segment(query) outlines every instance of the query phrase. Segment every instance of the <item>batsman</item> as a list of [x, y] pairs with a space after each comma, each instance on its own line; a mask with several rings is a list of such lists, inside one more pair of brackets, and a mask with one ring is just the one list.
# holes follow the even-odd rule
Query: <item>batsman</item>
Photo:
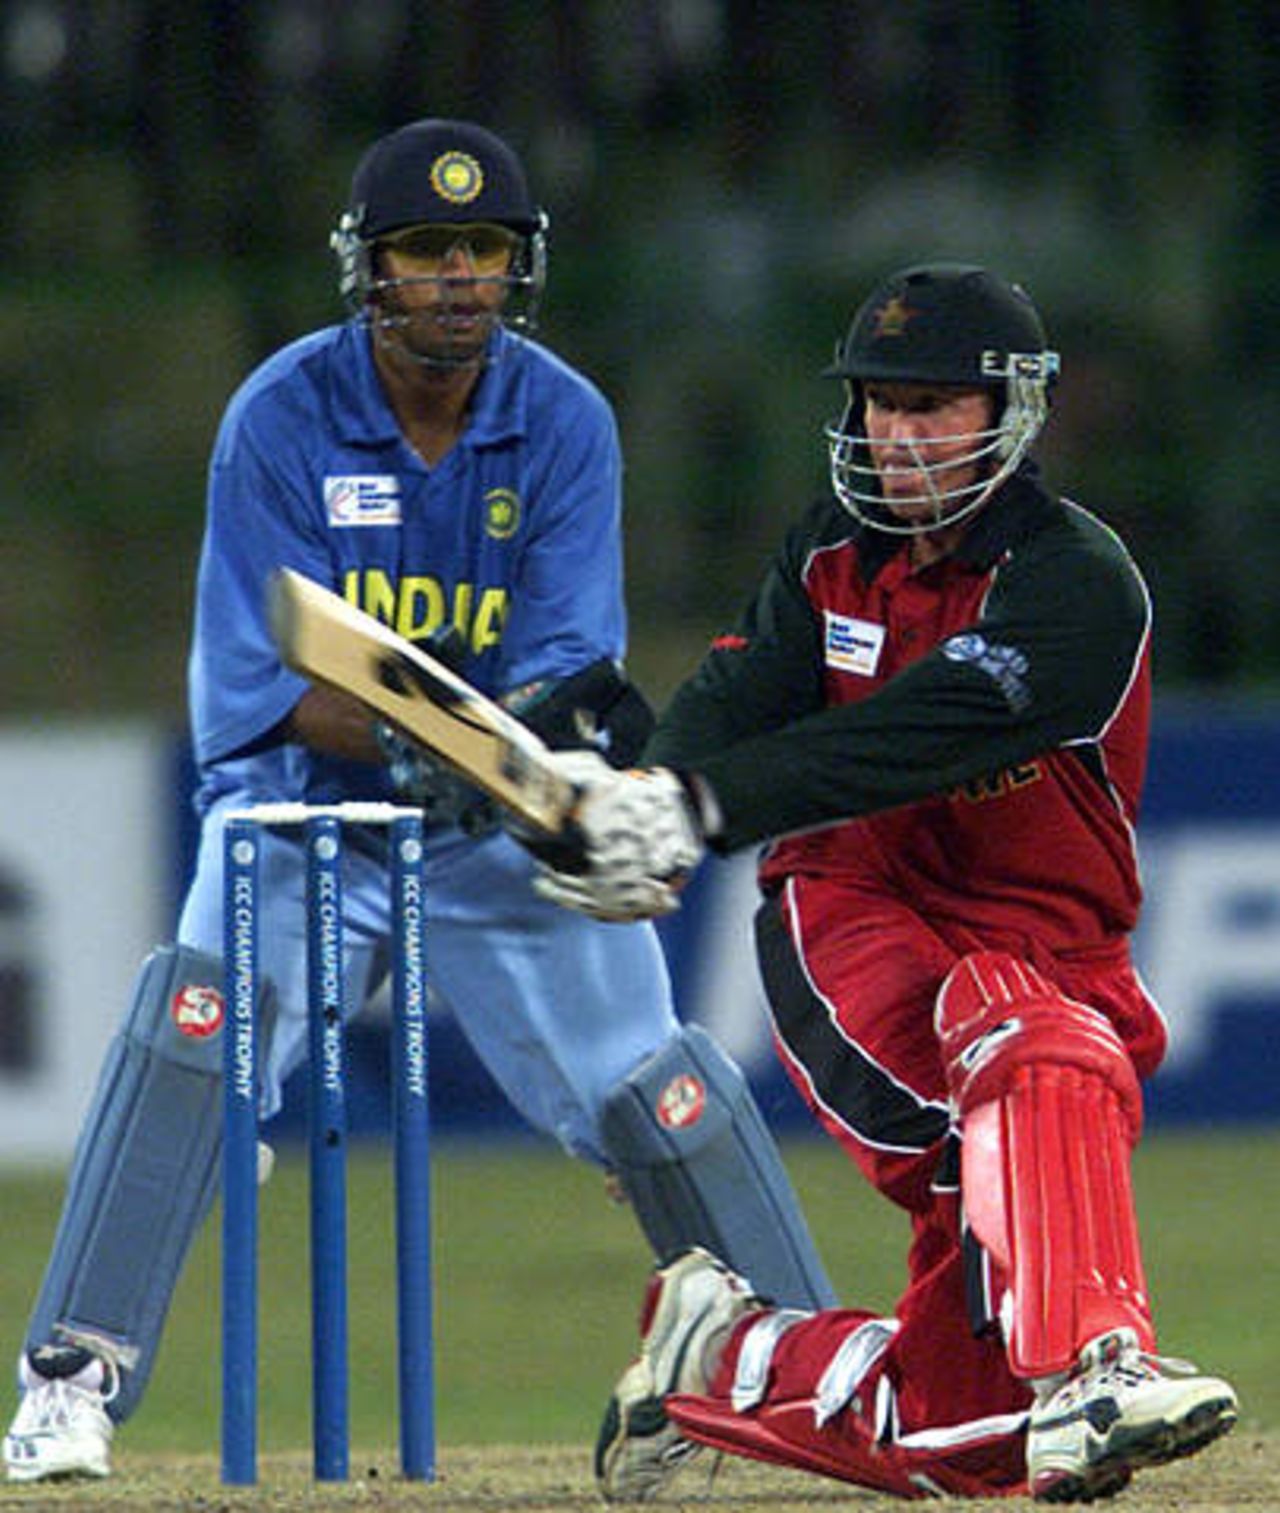
[[[221, 1146], [223, 817], [258, 802], [401, 799], [421, 806], [430, 828], [426, 860], [426, 969], [437, 1005], [451, 1009], [488, 1070], [527, 1123], [614, 1179], [656, 1257], [701, 1244], [725, 1256], [786, 1304], [813, 1308], [834, 1297], [778, 1156], [741, 1073], [708, 1035], [677, 1020], [659, 940], [648, 922], [619, 928], [566, 912], [531, 889], [532, 859], [495, 821], [491, 807], [350, 696], [306, 681], [282, 662], [268, 619], [268, 583], [288, 567], [434, 650], [554, 746], [593, 749], [607, 765], [634, 761], [653, 718], [624, 673], [620, 450], [613, 410], [597, 388], [530, 335], [547, 274], [547, 217], [531, 196], [522, 163], [504, 140], [472, 122], [426, 118], [382, 137], [361, 159], [331, 241], [351, 319], [305, 336], [264, 361], [229, 402], [211, 460], [189, 679], [202, 840], [174, 940], [149, 958], [99, 1081], [73, 1163], [63, 1214], [19, 1364], [20, 1405], [3, 1445], [8, 1477], [20, 1481], [109, 1474], [112, 1435], [142, 1399], [182, 1260], [213, 1196]], [[279, 1107], [281, 1083], [305, 1053], [304, 859], [297, 835], [269, 837], [261, 859], [265, 1119]], [[346, 1002], [359, 1010], [386, 973], [390, 932], [382, 840], [352, 835], [345, 850]]]
[[816, 1118], [872, 1184], [911, 1218], [907, 1287], [893, 1313], [783, 1307], [767, 1283], [697, 1248], [655, 1273], [643, 1313], [641, 1354], [620, 1378], [600, 1433], [596, 1467], [606, 1497], [647, 1498], [701, 1445], [807, 1470], [903, 1496], [1019, 1494], [1065, 1504], [1119, 1493], [1135, 1471], [1194, 1452], [1231, 1428], [1238, 1408], [1228, 1383], [1158, 1354], [1129, 1172], [1143, 1117], [1141, 1083], [1162, 1060], [1166, 1028], [1129, 958], [1141, 894], [1134, 840], [1149, 737], [1151, 604], [1139, 570], [1111, 528], [1045, 484], [1029, 452], [1045, 420], [1060, 361], [1026, 292], [981, 267], [939, 262], [890, 275], [860, 307], [829, 371], [842, 387], [843, 411], [826, 429], [831, 492], [793, 526], [737, 624], [717, 640], [661, 718], [641, 770], [616, 774], [591, 755], [559, 754], [555, 765], [578, 782], [579, 865], [544, 870], [542, 893], [599, 918], [626, 920], [675, 908], [682, 880], [703, 854], [763, 843], [756, 942], [779, 1054]]

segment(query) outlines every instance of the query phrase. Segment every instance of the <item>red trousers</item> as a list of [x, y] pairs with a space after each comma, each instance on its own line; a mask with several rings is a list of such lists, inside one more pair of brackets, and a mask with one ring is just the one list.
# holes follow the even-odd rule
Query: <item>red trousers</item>
[[[926, 924], [909, 908], [872, 890], [824, 879], [792, 878], [782, 893], [765, 903], [756, 922], [760, 965], [772, 1008], [777, 1049], [813, 1114], [877, 1189], [909, 1212], [912, 1227], [907, 1286], [891, 1320], [853, 1337], [871, 1317], [863, 1310], [830, 1311], [794, 1323], [773, 1343], [761, 1401], [739, 1412], [728, 1402], [753, 1319], [738, 1325], [707, 1397], [672, 1398], [669, 1409], [693, 1439], [910, 1496], [942, 1491], [963, 1496], [1023, 1491], [1025, 1415], [1033, 1397], [1030, 1385], [1011, 1374], [993, 1314], [1000, 1301], [977, 1246], [962, 1233], [958, 1148], [934, 1023], [935, 1002], [943, 979], [963, 954], [980, 949], [1006, 950], [1030, 962], [1068, 996], [1101, 1011], [1113, 1023], [1140, 1076], [1149, 1075], [1163, 1055], [1166, 1030], [1133, 970], [1124, 941], [1076, 954], [1053, 954], [1023, 936]], [[826, 1386], [828, 1402], [847, 1390], [847, 1400], [821, 1423], [814, 1404]]]

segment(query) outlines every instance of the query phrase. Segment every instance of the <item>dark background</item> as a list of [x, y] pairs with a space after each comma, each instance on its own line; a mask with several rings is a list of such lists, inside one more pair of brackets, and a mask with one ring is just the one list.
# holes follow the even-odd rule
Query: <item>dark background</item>
[[360, 1], [6, 0], [0, 11], [0, 495], [4, 574], [0, 603], [0, 688], [7, 717], [56, 711], [155, 715], [180, 727], [190, 591], [201, 522], [204, 463], [223, 403], [250, 367], [278, 344], [342, 315], [326, 240], [359, 152], [380, 133], [422, 114], [466, 115], [498, 129], [523, 153], [553, 226], [543, 337], [593, 376], [617, 403], [627, 453], [633, 671], [659, 698], [744, 595], [782, 526], [825, 482], [821, 425], [838, 407], [833, 385], [817, 376], [867, 286], [900, 263], [942, 256], [985, 261], [1030, 289], [1063, 356], [1064, 378], [1044, 454], [1053, 482], [1120, 528], [1149, 576], [1157, 603], [1160, 688], [1264, 695], [1280, 669], [1276, 424], [1280, 327], [1276, 106], [1280, 72], [1267, 3], [899, 0], [744, 4], [744, 0]]

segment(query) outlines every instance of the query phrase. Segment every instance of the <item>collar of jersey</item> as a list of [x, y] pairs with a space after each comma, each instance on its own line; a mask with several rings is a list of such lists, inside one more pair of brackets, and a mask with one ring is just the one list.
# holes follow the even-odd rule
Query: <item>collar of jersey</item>
[[[400, 436], [400, 428], [386, 400], [374, 366], [370, 334], [364, 325], [354, 320], [342, 328], [334, 366], [334, 415], [341, 440], [348, 444], [374, 446], [389, 444]], [[472, 412], [462, 439], [463, 444], [480, 447], [498, 444], [526, 433], [527, 393], [523, 362], [518, 361], [524, 346], [522, 339], [501, 328], [493, 336], [493, 359], [483, 372], [473, 397]]]
[[[1037, 464], [1028, 460], [1022, 464], [1012, 478], [999, 489], [977, 516], [949, 560], [971, 569], [985, 571], [1039, 530], [1060, 506], [1041, 484]], [[866, 581], [870, 581], [904, 549], [903, 538], [869, 528], [862, 528], [858, 538], [858, 556]]]

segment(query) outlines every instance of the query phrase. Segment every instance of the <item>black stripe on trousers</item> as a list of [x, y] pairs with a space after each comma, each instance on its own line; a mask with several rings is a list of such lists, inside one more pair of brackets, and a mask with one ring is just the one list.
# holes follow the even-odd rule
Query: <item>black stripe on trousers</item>
[[[796, 1061], [806, 1069], [820, 1103], [860, 1138], [879, 1146], [924, 1152], [950, 1134], [947, 1114], [921, 1104], [834, 1029], [824, 1003], [813, 992], [793, 945], [779, 897], [767, 898], [756, 914], [755, 925], [759, 964], [779, 1035]], [[965, 1305], [974, 1335], [981, 1335], [996, 1330], [983, 1247], [966, 1227], [962, 1240]], [[945, 1191], [960, 1186], [959, 1142], [952, 1133], [941, 1148], [932, 1186]]]
[[760, 972], [771, 1004], [778, 1034], [796, 1061], [806, 1070], [820, 1103], [859, 1137], [875, 1145], [924, 1152], [947, 1135], [949, 1124], [947, 1113], [921, 1103], [847, 1039], [832, 1024], [826, 1005], [815, 995], [795, 951], [786, 923], [780, 897], [771, 897], [762, 904], [754, 920]]

